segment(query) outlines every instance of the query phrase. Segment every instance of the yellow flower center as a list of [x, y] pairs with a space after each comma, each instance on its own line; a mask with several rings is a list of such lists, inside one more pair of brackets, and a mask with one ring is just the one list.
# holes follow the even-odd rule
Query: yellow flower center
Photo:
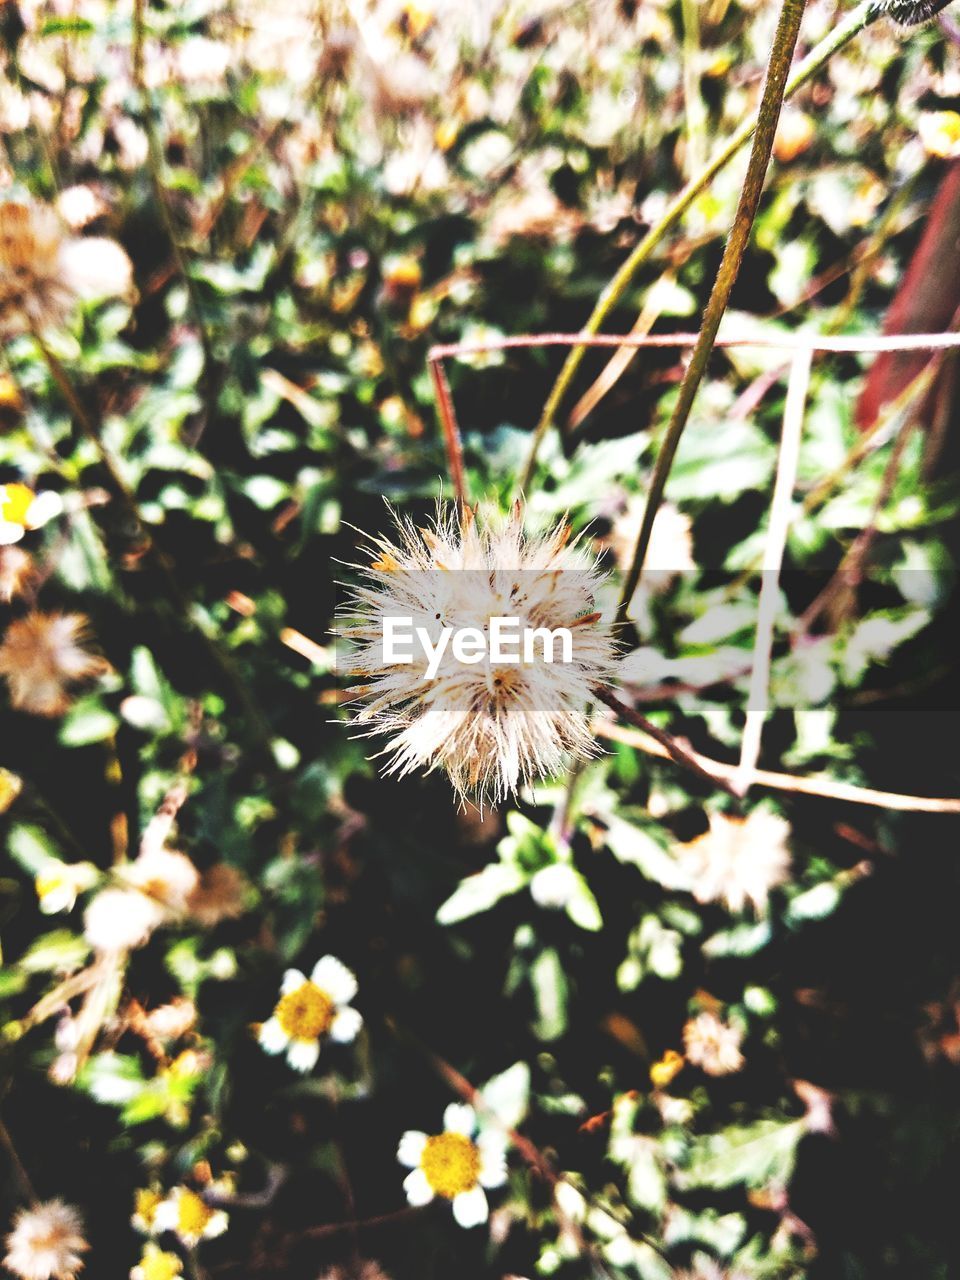
[[41, 874], [36, 877], [35, 886], [38, 897], [42, 899], [63, 887], [66, 882], [63, 873], [49, 873]]
[[21, 525], [25, 524], [26, 514], [35, 497], [34, 493], [28, 486], [18, 483], [11, 483], [0, 487], [0, 518], [7, 522]]
[[421, 1167], [434, 1193], [449, 1199], [474, 1188], [478, 1182], [480, 1163], [479, 1151], [473, 1142], [461, 1134], [450, 1132], [428, 1137], [421, 1160]]
[[199, 1195], [187, 1189], [182, 1189], [179, 1195], [177, 1205], [178, 1210], [177, 1231], [180, 1236], [185, 1239], [202, 1237], [215, 1211], [206, 1205]]
[[284, 995], [276, 1007], [275, 1015], [283, 1030], [291, 1039], [310, 1041], [316, 1040], [331, 1027], [335, 1011], [334, 1002], [325, 991], [308, 981], [296, 989]]
[[661, 1060], [653, 1064], [650, 1069], [650, 1078], [654, 1086], [658, 1088], [666, 1088], [685, 1065], [684, 1057], [676, 1051], [671, 1049], [666, 1052]]
[[164, 1197], [160, 1192], [150, 1189], [138, 1189], [135, 1194], [135, 1213], [144, 1223], [148, 1228], [153, 1226], [156, 1210], [162, 1202]]
[[162, 1251], [155, 1246], [148, 1246], [142, 1258], [138, 1269], [140, 1280], [174, 1280], [182, 1275], [182, 1263], [179, 1257], [175, 1254]]

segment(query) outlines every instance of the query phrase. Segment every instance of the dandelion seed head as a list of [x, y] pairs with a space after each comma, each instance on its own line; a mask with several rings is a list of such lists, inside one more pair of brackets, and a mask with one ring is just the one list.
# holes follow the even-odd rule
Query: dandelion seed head
[[744, 1059], [740, 1048], [743, 1038], [742, 1030], [736, 1025], [722, 1021], [713, 1011], [705, 1010], [686, 1023], [683, 1033], [685, 1054], [689, 1062], [699, 1067], [708, 1075], [721, 1076], [739, 1071], [744, 1066]]
[[6, 335], [36, 329], [43, 331], [63, 326], [79, 299], [122, 295], [131, 289], [132, 270], [128, 256], [116, 242], [103, 238], [71, 236], [54, 208], [36, 201], [11, 199], [0, 202], [0, 332]]
[[13, 707], [34, 714], [52, 717], [64, 714], [70, 707], [69, 689], [74, 683], [108, 672], [109, 664], [101, 657], [91, 653], [84, 647], [89, 623], [83, 614], [45, 613], [34, 611], [10, 624], [0, 645], [0, 674], [7, 678]]
[[76, 1209], [60, 1200], [54, 1200], [20, 1211], [6, 1240], [7, 1251], [3, 1261], [5, 1267], [22, 1280], [73, 1280], [84, 1264], [81, 1256], [89, 1247], [83, 1235], [83, 1224]]
[[[596, 609], [604, 582], [595, 560], [570, 539], [570, 528], [562, 523], [543, 535], [526, 532], [519, 504], [506, 519], [468, 509], [460, 516], [438, 510], [432, 526], [418, 530], [409, 520], [398, 520], [396, 540], [376, 539], [373, 561], [344, 609], [341, 635], [354, 643], [344, 669], [365, 682], [353, 690], [362, 704], [353, 722], [365, 733], [387, 735], [385, 772], [402, 776], [414, 771], [444, 770], [460, 800], [501, 801], [522, 784], [558, 774], [571, 757], [588, 758], [597, 750], [586, 713], [593, 687], [609, 681], [615, 672], [615, 646], [605, 613]], [[533, 662], [492, 663], [488, 657], [470, 666], [457, 660], [449, 643], [434, 677], [429, 680], [427, 657], [414, 645], [412, 663], [395, 666], [384, 661], [383, 618], [408, 616], [437, 642], [443, 629], [473, 628], [487, 634], [492, 617], [516, 618], [522, 631], [568, 629], [571, 637], [571, 661], [545, 661], [545, 647], [535, 648]]]
[[693, 894], [702, 903], [722, 901], [731, 912], [741, 912], [749, 901], [758, 916], [766, 913], [770, 892], [789, 878], [791, 857], [787, 843], [791, 828], [786, 820], [764, 808], [757, 808], [745, 819], [714, 812], [708, 814], [709, 830], [692, 841], [677, 847], [678, 859], [690, 882]]

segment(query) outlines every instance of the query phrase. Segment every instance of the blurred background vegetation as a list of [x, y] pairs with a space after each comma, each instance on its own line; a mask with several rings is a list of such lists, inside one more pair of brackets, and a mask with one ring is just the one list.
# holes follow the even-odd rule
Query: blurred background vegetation
[[[359, 537], [390, 527], [384, 499], [422, 520], [448, 473], [425, 357], [431, 344], [580, 329], [604, 285], [673, 195], [756, 105], [776, 7], [747, 0], [457, 4], [8, 0], [1, 5], [0, 176], [3, 199], [55, 206], [70, 239], [118, 242], [133, 269], [119, 291], [95, 287], [43, 337], [8, 321], [0, 386], [0, 482], [61, 495], [63, 511], [4, 554], [5, 629], [38, 612], [84, 614], [97, 664], [60, 714], [38, 715], [7, 645], [2, 740], [7, 855], [0, 887], [3, 1122], [37, 1195], [78, 1205], [86, 1225], [90, 1276], [125, 1276], [140, 1258], [133, 1189], [190, 1185], [229, 1208], [229, 1230], [182, 1258], [187, 1275], [396, 1278], [503, 1277], [954, 1277], [960, 1270], [952, 1213], [960, 1172], [957, 819], [781, 792], [736, 802], [673, 764], [604, 738], [599, 760], [496, 811], [460, 810], [442, 777], [382, 778], [346, 725], [329, 630]], [[950, 359], [920, 388], [888, 361], [886, 385], [863, 396], [872, 357], [830, 354], [814, 361], [801, 450], [798, 497], [789, 537], [761, 765], [903, 793], [956, 797], [956, 418]], [[785, 109], [758, 221], [727, 320], [728, 332], [875, 334], [949, 327], [959, 302], [953, 186], [960, 152], [960, 31], [950, 11], [909, 34], [880, 21], [846, 48]], [[636, 605], [632, 685], [640, 710], [714, 759], [736, 761], [756, 609], [755, 579], [726, 594], [762, 551], [790, 360], [784, 351], [739, 347], [716, 354], [666, 492], [673, 515], [656, 567], [673, 572]], [[588, 354], [526, 496], [532, 520], [569, 517], [617, 571], [682, 370], [682, 351], [645, 349], [596, 390], [610, 352]], [[463, 1232], [441, 1208], [407, 1209], [395, 1147], [404, 1129], [436, 1130], [458, 1084], [493, 1085], [491, 1108], [538, 1149], [549, 1175], [518, 1150], [485, 1230]], [[511, 502], [533, 429], [565, 353], [555, 348], [469, 355], [447, 362], [474, 497]], [[744, 174], [741, 160], [722, 172], [614, 309], [609, 330], [696, 331]], [[175, 834], [209, 893], [104, 968], [82, 913], [125, 864], [171, 791]], [[256, 1043], [288, 966], [308, 971], [327, 952], [356, 972], [365, 1031], [302, 1078]], [[760, 913], [711, 900], [683, 870], [683, 853], [717, 814], [778, 813], [789, 823], [790, 866]], [[808, 623], [804, 614], [864, 528], [871, 528], [868, 579]], [[743, 1062], [719, 1075], [698, 1065], [690, 1027], [705, 1012], [734, 1028]], [[85, 862], [97, 869], [68, 914], [52, 916], [43, 881]], [[562, 900], [530, 888], [536, 872], [570, 858], [580, 876]], [[842, 17], [846, 6], [813, 0], [800, 36], [806, 51]], [[13, 1159], [2, 1183], [5, 1223], [25, 1194]]]

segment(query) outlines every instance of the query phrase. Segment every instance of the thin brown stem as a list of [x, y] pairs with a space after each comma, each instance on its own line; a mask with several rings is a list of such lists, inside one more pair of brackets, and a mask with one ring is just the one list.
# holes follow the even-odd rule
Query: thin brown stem
[[431, 358], [429, 362], [430, 373], [433, 382], [442, 429], [450, 477], [458, 504], [463, 507], [468, 504], [461, 437], [450, 389], [442, 363]]
[[[813, 778], [756, 768], [751, 777], [752, 785], [766, 788], [900, 811], [960, 815], [960, 799], [920, 796], [882, 791], [827, 779]], [[654, 757], [667, 758], [672, 754], [644, 728], [639, 730], [604, 720], [596, 720], [593, 727], [598, 736], [634, 747]], [[719, 785], [736, 777], [738, 767], [695, 753], [691, 753], [697, 764]]]
[[[704, 169], [682, 189], [659, 220], [634, 249], [601, 293], [578, 339], [575, 343], [550, 391], [535, 429], [521, 487], [525, 487], [534, 471], [539, 447], [556, 418], [558, 410], [574, 378], [589, 344], [585, 339], [597, 334], [612, 311], [623, 299], [635, 276], [719, 172], [726, 167], [751, 138], [758, 124], [759, 115], [743, 122]], [[786, 84], [784, 98], [791, 96], [812, 79], [833, 56], [880, 15], [874, 0], [862, 0], [802, 61]]]
[[656, 515], [663, 496], [671, 466], [701, 383], [751, 235], [770, 158], [791, 64], [806, 0], [783, 0], [762, 94], [752, 148], [732, 228], [702, 322], [699, 334], [683, 379], [654, 469], [632, 563], [624, 584], [617, 616], [618, 625], [622, 627], [627, 623], [627, 610], [640, 579]]
[[0, 1118], [0, 1144], [5, 1148], [25, 1198], [32, 1204], [38, 1204], [38, 1199], [30, 1178], [14, 1144], [11, 1136], [4, 1121]]
[[624, 703], [610, 690], [598, 685], [593, 691], [596, 698], [610, 708], [618, 716], [656, 741], [666, 756], [711, 784], [736, 797], [736, 792], [729, 781], [719, 777], [713, 770], [702, 763], [702, 758], [684, 746], [672, 735], [661, 729], [631, 707]]

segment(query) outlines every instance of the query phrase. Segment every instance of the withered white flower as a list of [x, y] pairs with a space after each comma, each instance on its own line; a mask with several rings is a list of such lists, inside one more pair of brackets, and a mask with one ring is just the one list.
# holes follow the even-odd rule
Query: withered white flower
[[744, 1061], [740, 1048], [744, 1035], [739, 1026], [722, 1021], [713, 1011], [705, 1010], [686, 1023], [683, 1032], [685, 1055], [690, 1063], [701, 1068], [707, 1075], [718, 1076], [734, 1073], [743, 1067]]
[[192, 861], [183, 853], [161, 847], [142, 849], [134, 860], [122, 868], [122, 878], [128, 884], [155, 901], [173, 916], [183, 916], [187, 911], [190, 898], [199, 885], [200, 876]]
[[110, 887], [102, 890], [92, 898], [84, 914], [84, 936], [95, 950], [105, 953], [116, 953], [134, 949], [145, 944], [152, 933], [165, 919], [165, 912], [161, 904], [137, 890]]
[[3, 1260], [4, 1267], [23, 1280], [73, 1280], [84, 1265], [81, 1255], [90, 1247], [84, 1238], [82, 1221], [76, 1209], [58, 1199], [35, 1205], [18, 1213], [6, 1241], [7, 1252]]
[[691, 842], [676, 846], [676, 856], [689, 879], [694, 896], [702, 903], [722, 901], [731, 912], [741, 912], [749, 901], [758, 916], [766, 913], [770, 892], [789, 878], [791, 858], [787, 843], [791, 828], [785, 819], [764, 808], [756, 808], [745, 819], [716, 812], [708, 813], [709, 829]]
[[125, 295], [132, 289], [132, 266], [122, 246], [107, 238], [71, 236], [54, 208], [35, 201], [10, 199], [0, 202], [0, 332], [8, 334], [34, 329], [46, 330], [64, 324], [78, 301]]
[[[649, 598], [666, 591], [679, 575], [697, 569], [693, 554], [692, 525], [689, 517], [670, 502], [660, 504], [655, 516], [640, 583], [628, 606], [627, 615], [632, 621], [645, 623], [649, 605]], [[646, 499], [643, 495], [634, 495], [629, 499], [626, 509], [615, 520], [606, 541], [611, 548], [621, 572], [626, 573], [631, 565], [645, 509]]]
[[[376, 556], [343, 612], [341, 635], [355, 643], [344, 668], [365, 681], [351, 690], [366, 703], [353, 721], [369, 734], [388, 734], [386, 772], [402, 776], [416, 770], [444, 769], [460, 799], [502, 800], [522, 783], [558, 774], [570, 757], [587, 758], [598, 751], [586, 712], [593, 688], [610, 680], [615, 670], [615, 648], [610, 628], [596, 603], [604, 581], [594, 559], [571, 540], [569, 527], [562, 523], [543, 535], [526, 532], [519, 503], [506, 518], [465, 509], [462, 515], [438, 511], [431, 527], [418, 529], [408, 520], [398, 520], [398, 539], [375, 539]], [[412, 661], [401, 666], [385, 662], [384, 618], [407, 618], [436, 645], [444, 632], [491, 632], [491, 618], [509, 617], [523, 633], [569, 631], [571, 660], [546, 661], [546, 645], [533, 651], [534, 661], [492, 662], [489, 653], [467, 666], [448, 644], [432, 676], [426, 653], [414, 646]]]
[[93, 654], [83, 647], [88, 624], [84, 614], [45, 613], [34, 611], [9, 624], [0, 647], [0, 674], [8, 680], [11, 701], [14, 707], [34, 714], [53, 717], [64, 714], [70, 706], [69, 688], [73, 683], [106, 673], [111, 667], [102, 657]]

